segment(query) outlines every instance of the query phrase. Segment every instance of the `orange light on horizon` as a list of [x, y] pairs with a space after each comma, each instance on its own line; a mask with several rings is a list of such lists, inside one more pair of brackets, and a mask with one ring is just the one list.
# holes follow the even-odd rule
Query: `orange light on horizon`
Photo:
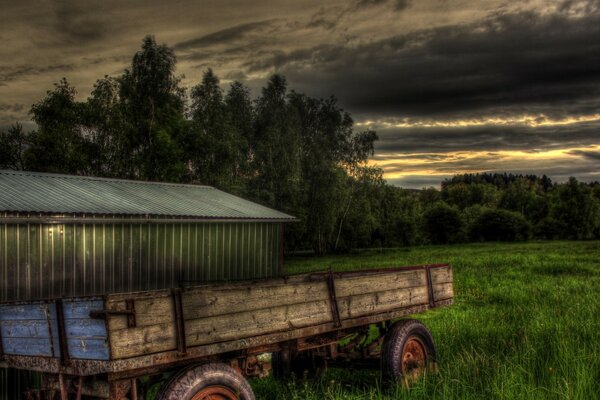
[[518, 125], [531, 127], [554, 126], [560, 126], [591, 122], [600, 121], [600, 113], [588, 115], [574, 116], [558, 119], [553, 119], [543, 114], [535, 115], [525, 115], [508, 118], [493, 117], [459, 120], [447, 120], [443, 121], [423, 120], [418, 120], [411, 118], [393, 118], [377, 120], [368, 120], [355, 123], [357, 127], [365, 127], [398, 128], [451, 128], [466, 127], [489, 126], [513, 126]]

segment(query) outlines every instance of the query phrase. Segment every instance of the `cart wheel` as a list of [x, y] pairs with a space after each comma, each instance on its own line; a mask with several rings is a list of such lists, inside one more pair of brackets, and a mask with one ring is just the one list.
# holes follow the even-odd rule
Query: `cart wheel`
[[398, 321], [394, 324], [386, 335], [383, 342], [381, 359], [382, 371], [385, 377], [393, 381], [403, 381], [408, 385], [413, 381], [425, 375], [428, 369], [435, 365], [436, 354], [433, 339], [431, 334], [425, 326], [419, 321], [411, 319], [406, 319]]
[[161, 400], [255, 400], [255, 396], [250, 386], [244, 377], [234, 369], [228, 365], [219, 363], [208, 363], [210, 364], [198, 365], [183, 370], [173, 376], [163, 388], [157, 398]]

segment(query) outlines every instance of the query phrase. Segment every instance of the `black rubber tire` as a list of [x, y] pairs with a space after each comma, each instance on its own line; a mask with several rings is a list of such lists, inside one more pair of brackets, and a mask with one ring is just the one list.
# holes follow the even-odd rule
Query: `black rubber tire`
[[[405, 319], [395, 322], [385, 336], [381, 354], [381, 364], [383, 376], [388, 380], [395, 382], [402, 381], [409, 383], [407, 378], [415, 378], [417, 374], [428, 370], [435, 364], [436, 358], [436, 351], [432, 335], [426, 327], [420, 321], [412, 319]], [[422, 348], [424, 359], [424, 366], [418, 370], [412, 370], [406, 366], [403, 362], [405, 347], [409, 341]], [[408, 354], [407, 358], [412, 355]]]
[[230, 392], [235, 394], [235, 398], [241, 400], [255, 400], [255, 396], [252, 389], [246, 379], [237, 371], [228, 365], [220, 363], [207, 363], [209, 364], [198, 365], [186, 368], [179, 372], [169, 379], [156, 398], [158, 400], [191, 400], [201, 391], [205, 391], [211, 388], [225, 388]]

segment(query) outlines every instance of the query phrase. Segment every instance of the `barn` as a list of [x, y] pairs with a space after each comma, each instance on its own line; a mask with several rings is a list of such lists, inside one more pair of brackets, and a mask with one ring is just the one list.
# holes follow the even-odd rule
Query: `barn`
[[[28, 172], [0, 171], [0, 301], [28, 300], [67, 296], [90, 295], [174, 287], [187, 283], [221, 280], [239, 280], [272, 277], [281, 274], [283, 267], [283, 238], [284, 224], [295, 219], [291, 216], [207, 186], [137, 181]], [[8, 388], [6, 373], [0, 373], [0, 386]]]

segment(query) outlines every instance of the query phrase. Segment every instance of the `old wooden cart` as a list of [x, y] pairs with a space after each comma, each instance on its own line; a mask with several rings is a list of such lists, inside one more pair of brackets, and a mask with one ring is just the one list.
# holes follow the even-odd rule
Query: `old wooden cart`
[[[367, 361], [380, 355], [384, 372], [391, 378], [409, 378], [422, 372], [436, 358], [431, 334], [417, 320], [397, 318], [453, 303], [453, 280], [451, 267], [446, 264], [347, 272], [324, 272], [269, 279], [223, 283], [213, 283], [162, 290], [156, 290], [85, 297], [5, 303], [0, 305], [0, 366], [43, 372], [43, 387], [28, 392], [31, 398], [62, 398], [89, 396], [116, 399], [144, 399], [147, 386], [170, 375], [158, 396], [162, 399], [254, 399], [254, 394], [244, 377], [262, 375], [265, 367], [257, 355], [273, 352], [273, 372], [280, 377], [309, 363], [313, 366], [343, 360]], [[364, 347], [360, 345], [368, 330], [375, 327], [380, 330], [381, 338]]]

